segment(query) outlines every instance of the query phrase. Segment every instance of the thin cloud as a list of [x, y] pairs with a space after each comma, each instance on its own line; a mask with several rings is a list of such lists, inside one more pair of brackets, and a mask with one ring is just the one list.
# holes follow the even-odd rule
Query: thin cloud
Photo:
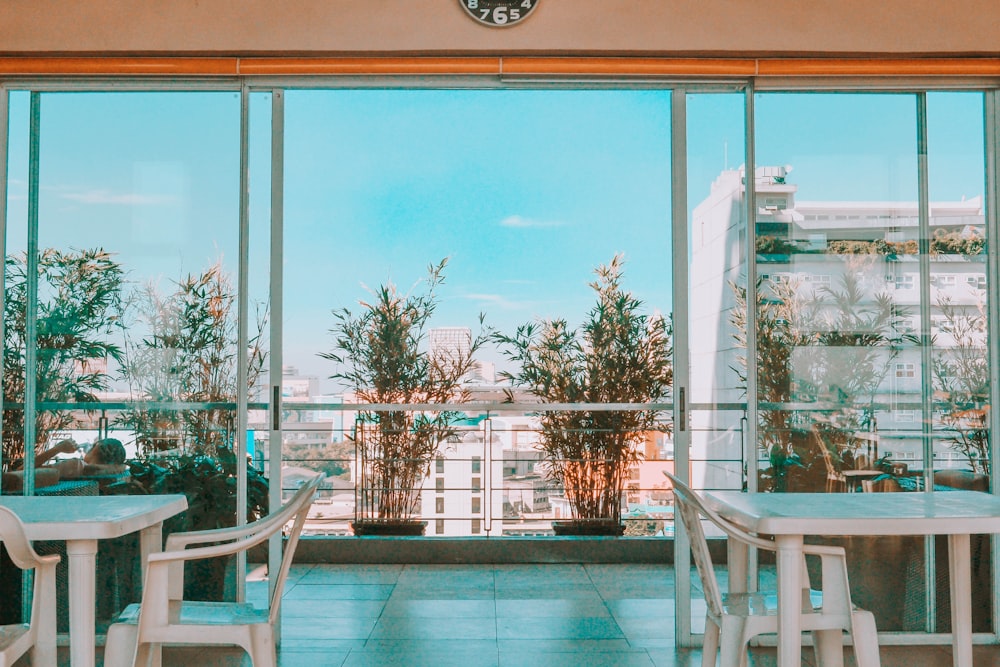
[[57, 195], [62, 199], [84, 204], [95, 205], [158, 205], [175, 202], [176, 198], [164, 195], [148, 195], [133, 193], [114, 193], [107, 190], [92, 190], [80, 192], [65, 192]]
[[470, 293], [463, 296], [465, 299], [494, 305], [502, 309], [507, 309], [511, 310], [524, 308], [526, 304], [509, 300], [509, 299], [499, 294], [481, 293]]
[[527, 218], [517, 215], [511, 215], [500, 221], [499, 226], [515, 228], [533, 228], [556, 227], [566, 225], [561, 221], [546, 221]]

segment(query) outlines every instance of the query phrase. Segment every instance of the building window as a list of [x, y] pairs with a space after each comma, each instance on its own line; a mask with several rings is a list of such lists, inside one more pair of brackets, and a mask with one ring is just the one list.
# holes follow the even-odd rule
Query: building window
[[481, 458], [477, 456], [473, 456], [471, 461], [472, 471], [473, 474], [479, 474], [481, 471]]
[[481, 520], [477, 518], [471, 520], [471, 534], [481, 534]]
[[444, 477], [437, 477], [435, 481], [435, 489], [437, 493], [443, 493], [445, 489], [444, 482]]
[[444, 474], [444, 457], [438, 456], [435, 461], [436, 473], [440, 474]]
[[479, 514], [481, 511], [481, 498], [477, 497], [473, 497], [471, 500], [471, 512], [474, 514]]
[[966, 279], [967, 284], [974, 289], [979, 290], [986, 290], [986, 275], [968, 275]]
[[912, 290], [915, 286], [915, 277], [912, 273], [895, 277], [895, 289], [900, 290]]
[[444, 534], [445, 530], [444, 523], [445, 523], [443, 519], [436, 519], [435, 522], [435, 534], [439, 535]]
[[435, 499], [435, 512], [438, 514], [444, 514], [444, 497], [439, 497]]
[[896, 378], [915, 378], [915, 363], [897, 363], [895, 366], [895, 374]]
[[904, 423], [911, 423], [915, 421], [916, 415], [915, 410], [897, 410], [896, 413], [896, 421]]
[[477, 493], [481, 492], [481, 478], [477, 477], [473, 477], [471, 481], [471, 489], [473, 493]]

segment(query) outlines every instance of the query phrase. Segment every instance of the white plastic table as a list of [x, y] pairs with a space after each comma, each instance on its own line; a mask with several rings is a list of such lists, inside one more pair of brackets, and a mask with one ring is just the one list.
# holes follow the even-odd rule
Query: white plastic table
[[96, 556], [98, 540], [114, 538], [140, 531], [140, 555], [144, 564], [148, 554], [162, 550], [162, 521], [187, 509], [185, 495], [136, 495], [126, 496], [38, 497], [0, 496], [0, 504], [12, 510], [22, 519], [29, 540], [66, 541], [68, 560], [69, 588], [69, 633], [71, 663], [73, 667], [93, 667], [95, 663]]
[[1000, 498], [986, 493], [967, 491], [862, 494], [778, 493], [746, 493], [735, 491], [714, 491], [705, 493], [706, 503], [722, 516], [755, 533], [773, 535], [777, 545], [779, 635], [778, 640], [778, 667], [800, 667], [801, 656], [800, 593], [800, 568], [804, 536], [947, 535], [950, 565], [953, 663], [959, 667], [972, 667], [972, 657], [970, 534], [1000, 533]]

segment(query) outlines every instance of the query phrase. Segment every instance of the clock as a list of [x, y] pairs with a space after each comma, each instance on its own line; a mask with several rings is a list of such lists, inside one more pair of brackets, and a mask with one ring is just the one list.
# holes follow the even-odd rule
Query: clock
[[536, 7], [540, 0], [459, 0], [460, 4], [470, 16], [480, 23], [493, 27], [507, 27], [523, 21]]

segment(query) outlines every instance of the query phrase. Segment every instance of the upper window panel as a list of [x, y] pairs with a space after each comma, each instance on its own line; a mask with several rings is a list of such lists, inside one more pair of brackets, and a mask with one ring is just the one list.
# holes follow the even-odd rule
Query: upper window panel
[[[284, 360], [300, 374], [315, 376], [327, 393], [346, 389], [329, 379], [336, 366], [319, 356], [333, 348], [331, 309], [356, 310], [373, 288], [392, 283], [404, 294], [427, 275], [427, 267], [448, 258], [430, 326], [441, 345], [478, 332], [481, 312], [487, 325], [508, 334], [537, 318], [561, 318], [576, 328], [595, 304], [594, 269], [623, 255], [623, 285], [642, 301], [646, 313], [670, 313], [670, 91], [553, 91], [349, 90], [288, 92], [285, 104], [285, 173]], [[508, 363], [502, 351], [485, 347], [479, 351], [481, 380], [490, 384]]]
[[[237, 394], [237, 275], [239, 263], [240, 101], [237, 92], [154, 92], [14, 93], [11, 97], [9, 152], [12, 170], [9, 182], [5, 321], [7, 358], [27, 361], [26, 350], [35, 349], [37, 418], [34, 444], [41, 448], [56, 438], [70, 436], [83, 443], [114, 432], [130, 453], [184, 447], [207, 451], [234, 443], [234, 409]], [[22, 415], [16, 406], [4, 412], [4, 447], [13, 457], [21, 448]], [[24, 364], [5, 365], [5, 396], [23, 386]], [[69, 402], [89, 403], [118, 401], [116, 408], [85, 413], [60, 407]], [[34, 338], [26, 315], [33, 310], [37, 323]], [[147, 403], [121, 410], [122, 399]], [[37, 253], [28, 253], [31, 238], [37, 238]]]

